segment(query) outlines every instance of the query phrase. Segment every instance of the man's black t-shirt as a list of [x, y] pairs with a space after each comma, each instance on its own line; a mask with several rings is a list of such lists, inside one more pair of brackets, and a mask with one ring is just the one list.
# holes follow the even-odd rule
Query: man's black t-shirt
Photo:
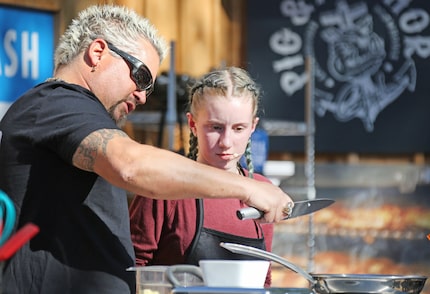
[[99, 100], [89, 91], [79, 86], [60, 82], [51, 82], [41, 84], [26, 93], [12, 105], [0, 123], [1, 138], [0, 149], [0, 187], [14, 202], [17, 208], [17, 226], [20, 227], [29, 222], [34, 223], [40, 227], [40, 232], [5, 264], [1, 293], [133, 293], [135, 289], [135, 277], [133, 272], [127, 272], [126, 268], [134, 264], [134, 254], [130, 239], [129, 222], [127, 200], [125, 191], [113, 186], [95, 174], [75, 168], [72, 164], [72, 157], [81, 141], [92, 132], [101, 129], [119, 129]]

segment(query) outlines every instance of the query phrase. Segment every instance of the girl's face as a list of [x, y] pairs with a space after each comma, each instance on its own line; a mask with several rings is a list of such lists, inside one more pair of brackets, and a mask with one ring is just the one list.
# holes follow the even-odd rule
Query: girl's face
[[222, 169], [237, 173], [237, 164], [244, 152], [249, 139], [257, 124], [258, 118], [253, 117], [252, 99], [250, 96], [234, 97], [215, 96], [206, 95], [204, 100], [194, 116], [187, 112], [188, 123], [193, 133], [198, 138], [198, 156], [197, 161]]

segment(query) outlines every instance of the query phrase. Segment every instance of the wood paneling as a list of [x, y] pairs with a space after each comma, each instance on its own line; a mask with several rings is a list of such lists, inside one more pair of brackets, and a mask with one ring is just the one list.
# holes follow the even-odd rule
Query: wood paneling
[[[175, 67], [177, 73], [198, 76], [205, 73], [212, 68], [227, 65], [243, 66], [244, 38], [243, 32], [244, 8], [244, 0], [207, 0], [203, 1], [197, 0], [147, 0], [141, 2], [142, 14], [150, 20], [158, 29], [168, 42], [175, 41]], [[135, 4], [136, 0], [121, 0], [116, 3], [128, 6], [140, 11]], [[167, 71], [169, 67], [169, 55], [161, 67], [161, 71]]]
[[[177, 0], [167, 1], [164, 0], [160, 1], [149, 1], [145, 1], [143, 16], [147, 17], [154, 25], [169, 44], [171, 41], [178, 42], [178, 30], [179, 25], [178, 14], [178, 3], [181, 2]], [[160, 71], [169, 71], [170, 58], [169, 54], [161, 65]], [[175, 66], [178, 69], [178, 60], [176, 55]]]
[[181, 60], [179, 70], [186, 71], [196, 74], [201, 74], [209, 70], [212, 65], [214, 56], [214, 34], [216, 22], [213, 11], [214, 11], [213, 6], [214, 0], [206, 0], [204, 5], [200, 2], [193, 0], [182, 0], [180, 10], [180, 20], [187, 20], [181, 22], [178, 44], [178, 57]]

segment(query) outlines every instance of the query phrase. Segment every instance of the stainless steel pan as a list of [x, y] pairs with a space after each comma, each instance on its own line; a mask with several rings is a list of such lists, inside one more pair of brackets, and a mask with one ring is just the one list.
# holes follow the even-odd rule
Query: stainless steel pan
[[248, 246], [231, 243], [221, 243], [220, 246], [232, 252], [251, 256], [276, 262], [301, 275], [309, 281], [312, 291], [319, 294], [340, 293], [372, 293], [417, 294], [421, 292], [425, 284], [427, 277], [416, 275], [388, 275], [354, 274], [310, 274], [305, 271], [296, 265], [277, 255], [263, 250]]

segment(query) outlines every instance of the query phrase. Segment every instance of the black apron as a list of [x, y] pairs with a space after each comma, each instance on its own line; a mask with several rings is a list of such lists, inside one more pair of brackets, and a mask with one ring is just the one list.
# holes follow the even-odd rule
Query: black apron
[[240, 244], [266, 250], [265, 241], [262, 229], [258, 223], [254, 222], [257, 230], [261, 232], [261, 238], [250, 238], [238, 236], [207, 228], [204, 227], [204, 216], [203, 199], [196, 199], [197, 211], [197, 224], [196, 233], [192, 243], [187, 253], [186, 262], [188, 264], [198, 265], [199, 260], [206, 259], [220, 259], [243, 260], [255, 259], [256, 258], [246, 255], [233, 253], [224, 248], [219, 245], [222, 242], [226, 242]]

